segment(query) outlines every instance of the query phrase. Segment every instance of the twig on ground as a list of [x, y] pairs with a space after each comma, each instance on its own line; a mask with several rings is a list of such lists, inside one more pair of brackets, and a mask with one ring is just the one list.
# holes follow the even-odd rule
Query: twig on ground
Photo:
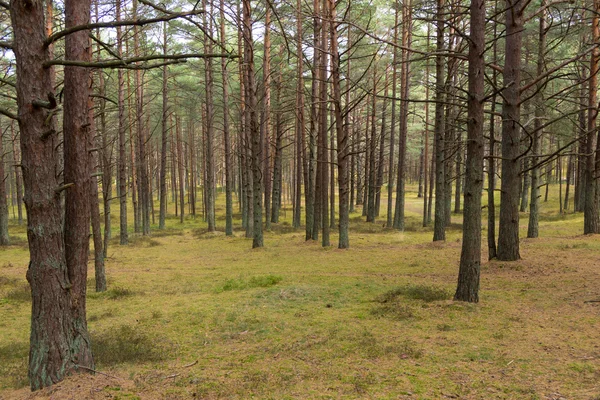
[[95, 370], [91, 368], [79, 365], [76, 364], [76, 367], [79, 368], [93, 372], [97, 374], [99, 374], [115, 379], [122, 379], [120, 378], [115, 376], [99, 371]]

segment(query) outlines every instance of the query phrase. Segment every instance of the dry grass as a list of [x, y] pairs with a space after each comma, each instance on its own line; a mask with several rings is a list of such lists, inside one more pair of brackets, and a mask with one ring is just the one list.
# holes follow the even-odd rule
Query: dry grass
[[596, 399], [600, 394], [600, 349], [597, 338], [600, 327], [600, 303], [586, 302], [600, 299], [600, 242], [597, 236], [579, 236], [582, 226], [581, 215], [555, 216], [555, 203], [542, 204], [541, 239], [521, 241], [522, 261], [510, 263], [495, 261], [483, 264], [480, 305], [457, 303], [450, 300], [455, 287], [460, 251], [460, 230], [450, 229], [446, 244], [431, 244], [431, 230], [419, 226], [420, 202], [410, 193], [407, 199], [409, 232], [401, 233], [384, 229], [381, 223], [369, 224], [353, 220], [350, 250], [322, 249], [318, 243], [305, 243], [303, 231], [284, 226], [265, 234], [265, 249], [252, 250], [236, 219], [236, 237], [206, 236], [202, 219], [188, 218], [183, 226], [174, 218], [168, 221], [172, 233], [122, 247], [112, 244], [107, 262], [110, 290], [105, 294], [89, 293], [88, 313], [98, 370], [112, 376], [78, 376], [33, 397], [25, 390], [30, 301], [8, 293], [26, 284], [27, 251], [16, 245], [0, 252], [0, 398], [54, 398], [186, 399], [191, 397], [211, 399], [378, 398], [445, 399]]

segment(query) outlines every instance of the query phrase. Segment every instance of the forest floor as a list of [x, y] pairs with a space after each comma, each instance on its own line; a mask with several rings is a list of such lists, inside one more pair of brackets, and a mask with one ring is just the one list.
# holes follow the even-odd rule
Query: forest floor
[[[384, 217], [369, 225], [358, 214], [352, 215], [350, 249], [322, 248], [318, 242], [304, 242], [304, 231], [290, 227], [291, 212], [265, 236], [265, 248], [253, 250], [238, 225], [235, 237], [207, 233], [201, 218], [187, 220], [182, 226], [176, 217], [169, 218], [167, 231], [154, 230], [149, 238], [133, 236], [130, 245], [121, 247], [113, 238], [106, 263], [109, 291], [95, 294], [93, 278], [89, 280], [88, 318], [98, 375], [79, 375], [32, 395], [27, 388], [27, 364], [31, 299], [25, 277], [28, 259], [24, 227], [10, 226], [15, 245], [0, 250], [0, 399], [248, 399], [370, 399], [600, 399], [600, 236], [581, 236], [583, 223], [581, 214], [558, 215], [556, 203], [543, 203], [539, 239], [521, 239], [521, 261], [483, 263], [479, 304], [453, 303], [461, 246], [460, 217], [454, 214], [446, 243], [431, 243], [432, 229], [420, 227], [421, 200], [412, 193], [407, 194], [408, 224], [404, 233], [382, 228]], [[527, 214], [521, 216], [522, 238], [526, 234]], [[332, 230], [331, 244], [337, 244], [337, 234]], [[224, 227], [224, 216], [217, 221], [220, 229]]]

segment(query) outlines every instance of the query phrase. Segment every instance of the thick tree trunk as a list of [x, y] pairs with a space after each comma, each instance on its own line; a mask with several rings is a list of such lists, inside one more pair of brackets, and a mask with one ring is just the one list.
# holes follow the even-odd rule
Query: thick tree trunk
[[478, 294], [480, 279], [481, 255], [481, 204], [483, 184], [483, 158], [484, 154], [483, 135], [484, 111], [483, 107], [484, 91], [484, 74], [485, 64], [484, 60], [485, 42], [485, 13], [484, 0], [472, 0], [470, 7], [471, 16], [470, 23], [469, 59], [468, 108], [466, 176], [465, 180], [463, 234], [461, 257], [457, 289], [454, 298], [459, 301], [478, 302], [479, 298]]
[[523, 27], [523, 15], [525, 2], [521, 0], [506, 0], [506, 24], [504, 81], [502, 117], [502, 166], [501, 199], [497, 258], [504, 261], [512, 261], [520, 259], [519, 246], [519, 208], [520, 164], [518, 158], [520, 154], [520, 94], [521, 72], [521, 47]]
[[267, 230], [271, 230], [271, 196], [272, 186], [271, 177], [270, 144], [271, 96], [271, 70], [270, 66], [271, 50], [270, 30], [271, 20], [271, 8], [266, 6], [265, 17], [265, 29], [263, 51], [263, 87], [264, 93], [262, 99], [262, 109], [260, 129], [261, 142], [263, 149], [263, 158], [262, 162], [263, 168], [264, 199], [265, 217], [265, 226]]
[[[598, 183], [594, 174], [597, 172], [597, 163], [600, 158], [599, 154], [594, 155], [594, 151], [597, 150], [596, 137], [597, 133], [596, 128], [596, 123], [598, 112], [597, 98], [598, 76], [600, 61], [600, 50], [595, 47], [590, 57], [590, 76], [588, 84], [588, 107], [587, 126], [586, 153], [585, 176], [584, 180], [585, 184], [584, 201], [584, 234], [593, 234], [600, 233], [600, 223], [598, 213], [598, 206], [597, 197]], [[594, 0], [594, 7], [595, 13], [592, 20], [592, 35], [595, 44], [600, 38], [599, 16], [600, 8], [600, 0]]]
[[43, 68], [42, 62], [50, 59], [50, 51], [42, 45], [46, 36], [44, 22], [44, 8], [41, 2], [29, 3], [11, 0], [10, 9], [14, 37], [17, 80], [16, 86], [22, 157], [21, 164], [25, 189], [24, 200], [27, 212], [28, 239], [30, 252], [30, 261], [27, 275], [32, 295], [32, 309], [29, 363], [29, 377], [31, 388], [36, 390], [62, 380], [64, 376], [74, 370], [76, 361], [72, 358], [72, 335], [75, 325], [71, 312], [71, 283], [68, 275], [64, 249], [64, 242], [60, 197], [55, 190], [60, 186], [55, 173], [56, 157], [55, 147], [58, 141], [55, 135], [55, 120], [46, 109], [32, 106], [33, 100], [44, 99], [54, 94], [50, 69]]
[[[63, 130], [64, 134], [64, 176], [65, 184], [74, 184], [65, 191], [65, 220], [64, 233], [66, 262], [69, 280], [71, 285], [71, 309], [74, 325], [72, 336], [71, 354], [77, 365], [93, 368], [94, 364], [91, 352], [91, 346], [87, 327], [86, 310], [87, 268], [89, 245], [91, 171], [90, 168], [90, 129], [89, 96], [91, 92], [90, 70], [79, 67], [65, 67]], [[88, 30], [83, 30], [69, 35], [65, 39], [65, 59], [91, 62], [91, 46]], [[65, 0], [65, 28], [90, 23], [91, 0]]]
[[335, 0], [329, 0], [330, 19], [329, 30], [330, 28], [332, 72], [332, 97], [334, 108], [334, 112], [337, 146], [338, 187], [339, 193], [339, 237], [338, 248], [343, 249], [349, 248], [349, 203], [348, 180], [348, 132], [349, 126], [345, 124], [342, 118], [340, 71], [340, 58], [338, 48], [338, 42], [337, 25], [333, 22], [335, 19]]
[[250, 0], [242, 0], [243, 12], [243, 28], [244, 56], [246, 77], [245, 81], [246, 85], [246, 103], [248, 107], [249, 119], [248, 131], [252, 146], [251, 163], [252, 167], [253, 225], [253, 241], [252, 248], [263, 247], [262, 204], [262, 162], [261, 164], [262, 151], [260, 139], [260, 130], [257, 113], [257, 98], [254, 71], [254, 55], [253, 38], [251, 16], [251, 5]]

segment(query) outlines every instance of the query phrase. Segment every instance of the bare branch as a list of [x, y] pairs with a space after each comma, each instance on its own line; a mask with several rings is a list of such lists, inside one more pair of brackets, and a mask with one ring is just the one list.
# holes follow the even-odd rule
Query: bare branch
[[0, 108], [0, 114], [4, 115], [14, 120], [19, 120], [18, 116], [17, 116], [11, 112], [3, 108]]
[[196, 15], [202, 12], [198, 10], [180, 13], [173, 13], [169, 15], [161, 17], [147, 19], [133, 20], [127, 20], [108, 22], [103, 22], [80, 25], [59, 31], [51, 35], [45, 41], [43, 45], [47, 47], [59, 39], [76, 32], [84, 30], [90, 30], [98, 28], [112, 28], [120, 26], [139, 26], [173, 20], [179, 18]]
[[45, 69], [54, 65], [75, 66], [90, 68], [126, 68], [131, 64], [155, 60], [184, 61], [191, 58], [228, 58], [233, 59], [239, 57], [235, 54], [209, 54], [191, 53], [189, 54], [167, 55], [156, 55], [133, 57], [121, 60], [109, 60], [94, 62], [84, 62], [73, 60], [54, 60], [48, 61], [43, 64]]

